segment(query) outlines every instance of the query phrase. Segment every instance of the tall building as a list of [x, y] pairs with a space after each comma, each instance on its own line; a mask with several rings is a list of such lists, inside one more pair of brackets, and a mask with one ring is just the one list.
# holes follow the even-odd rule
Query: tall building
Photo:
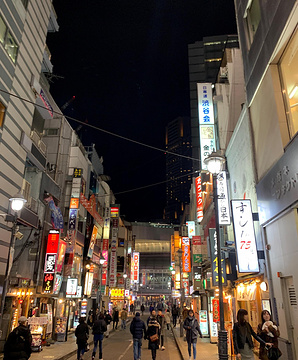
[[[190, 97], [191, 119], [191, 133], [192, 153], [192, 157], [196, 159], [200, 159], [199, 127], [198, 126], [198, 106], [197, 83], [203, 83], [205, 82], [215, 84], [223, 58], [225, 48], [230, 48], [239, 47], [238, 39], [237, 35], [220, 35], [222, 36], [204, 37], [202, 41], [197, 41], [194, 43], [188, 45], [189, 71]], [[199, 161], [193, 161], [193, 171], [202, 169]]]
[[[166, 192], [166, 199], [165, 218], [167, 222], [180, 223], [180, 217], [183, 213], [185, 205], [189, 203], [189, 194], [191, 183], [192, 162], [190, 158], [186, 158], [191, 156], [191, 142], [190, 119], [186, 117], [179, 117], [167, 124], [166, 131], [166, 147], [167, 151], [172, 152], [166, 154], [166, 177], [167, 181]], [[175, 154], [182, 155], [186, 157], [176, 156]]]

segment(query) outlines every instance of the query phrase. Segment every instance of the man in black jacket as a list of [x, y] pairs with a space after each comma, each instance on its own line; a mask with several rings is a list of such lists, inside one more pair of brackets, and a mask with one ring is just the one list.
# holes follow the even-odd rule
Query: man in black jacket
[[32, 336], [30, 330], [27, 325], [27, 319], [25, 316], [21, 316], [18, 321], [20, 325], [14, 329], [9, 335], [4, 347], [4, 360], [28, 360], [30, 357], [32, 350], [31, 351]]
[[96, 359], [95, 358], [96, 353], [97, 349], [97, 345], [99, 342], [99, 359], [102, 360], [102, 343], [104, 336], [104, 334], [107, 330], [107, 326], [102, 313], [100, 313], [98, 317], [94, 322], [93, 327], [94, 343], [94, 347], [92, 355], [92, 360]]
[[134, 360], [140, 360], [141, 358], [141, 352], [143, 333], [145, 336], [146, 332], [146, 327], [144, 322], [140, 318], [140, 313], [138, 312], [137, 311], [136, 315], [132, 321], [130, 327], [130, 331], [133, 337], [133, 342]]

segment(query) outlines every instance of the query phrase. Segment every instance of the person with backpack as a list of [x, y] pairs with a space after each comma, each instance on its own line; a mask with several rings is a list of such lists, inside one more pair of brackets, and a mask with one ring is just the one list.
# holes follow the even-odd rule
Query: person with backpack
[[97, 345], [99, 342], [99, 359], [102, 360], [102, 343], [104, 336], [104, 334], [107, 330], [107, 326], [102, 313], [101, 312], [95, 321], [94, 320], [93, 328], [94, 342], [94, 346], [92, 356], [92, 360], [96, 359], [95, 358], [96, 353], [97, 349]]
[[25, 316], [21, 316], [18, 321], [19, 325], [10, 333], [4, 346], [4, 360], [28, 360], [30, 357], [32, 350], [31, 351], [32, 336], [30, 330], [27, 325], [27, 319]]
[[130, 331], [133, 337], [133, 344], [134, 360], [138, 360], [141, 359], [141, 352], [143, 333], [145, 338], [146, 334], [146, 327], [144, 322], [140, 318], [140, 313], [136, 311], [136, 315], [133, 319], [130, 326]]
[[87, 345], [87, 341], [89, 337], [89, 328], [85, 321], [85, 319], [84, 317], [80, 317], [79, 321], [79, 325], [77, 327], [75, 331], [75, 335], [77, 339], [76, 342], [78, 347], [77, 352], [77, 360], [81, 360], [82, 359], [86, 349]]

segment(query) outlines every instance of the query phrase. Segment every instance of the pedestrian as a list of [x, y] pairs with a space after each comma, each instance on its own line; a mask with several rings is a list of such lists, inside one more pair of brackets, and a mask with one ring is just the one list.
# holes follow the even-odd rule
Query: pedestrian
[[173, 323], [173, 327], [176, 327], [177, 322], [177, 318], [179, 314], [178, 309], [175, 304], [174, 306], [173, 304], [172, 313]]
[[141, 351], [143, 334], [145, 338], [146, 336], [146, 327], [144, 322], [140, 318], [140, 314], [141, 313], [137, 312], [131, 323], [130, 327], [130, 331], [133, 337], [133, 346], [134, 360], [140, 360], [141, 358]]
[[87, 321], [87, 325], [91, 327], [93, 326], [94, 318], [94, 312], [92, 308], [88, 313]]
[[162, 312], [162, 310], [160, 310], [158, 311], [157, 320], [160, 325], [160, 342], [161, 350], [165, 350], [164, 343], [164, 333], [166, 321], [165, 323], [165, 317]]
[[119, 312], [117, 308], [115, 307], [112, 315], [113, 325], [113, 329], [117, 329], [119, 320]]
[[167, 309], [164, 316], [165, 316], [165, 321], [167, 326], [167, 330], [169, 330], [171, 319], [169, 309]]
[[196, 359], [196, 346], [198, 334], [202, 339], [202, 335], [198, 321], [195, 317], [192, 309], [191, 309], [189, 310], [188, 311], [188, 315], [185, 320], [183, 324], [183, 326], [186, 331], [186, 340], [188, 344], [188, 346], [189, 360], [191, 360], [191, 346], [193, 349], [193, 356], [194, 360]]
[[106, 321], [105, 323], [104, 317], [102, 313], [100, 313], [97, 318], [94, 322], [93, 327], [93, 332], [92, 332], [94, 336], [94, 346], [92, 354], [92, 360], [94, 360], [96, 355], [97, 347], [98, 343], [99, 345], [99, 359], [102, 360], [102, 343], [104, 336], [105, 331], [106, 333], [107, 328]]
[[89, 337], [89, 328], [85, 321], [85, 319], [84, 317], [80, 317], [79, 321], [79, 325], [77, 327], [75, 331], [75, 335], [77, 339], [76, 341], [77, 345], [77, 360], [79, 360], [83, 359], [83, 356], [85, 352], [87, 345], [87, 341]]
[[134, 305], [132, 302], [130, 305], [130, 310], [131, 314], [134, 314]]
[[156, 311], [153, 309], [151, 312], [151, 313], [148, 318], [147, 321], [147, 325], [148, 325], [150, 320], [152, 317], [156, 317]]
[[252, 336], [259, 342], [266, 346], [270, 347], [273, 345], [267, 342], [266, 342], [259, 337], [254, 331], [248, 321], [248, 314], [247, 310], [243, 309], [239, 309], [237, 315], [237, 321], [234, 325], [233, 332], [233, 337], [234, 349], [237, 359], [246, 360], [255, 360], [254, 354], [252, 350], [254, 346], [252, 340]]
[[32, 351], [31, 349], [32, 337], [30, 330], [27, 324], [27, 319], [25, 316], [21, 316], [18, 321], [18, 325], [9, 335], [4, 346], [4, 360], [25, 360], [29, 359]]
[[151, 314], [154, 309], [154, 307], [151, 302], [149, 309], [149, 313]]
[[142, 317], [144, 312], [145, 311], [145, 307], [143, 303], [141, 306]]
[[104, 319], [107, 325], [107, 330], [105, 334], [106, 338], [110, 337], [109, 336], [110, 328], [111, 325], [110, 325], [112, 321], [112, 318], [109, 312], [110, 311], [105, 311]]
[[[276, 352], [275, 358], [278, 359], [282, 354], [278, 347], [278, 337], [280, 336], [280, 332], [276, 323], [271, 320], [271, 316], [268, 310], [263, 310], [261, 314], [261, 323], [258, 325], [257, 334], [262, 340], [268, 343], [272, 343], [272, 350], [270, 350]], [[259, 354], [259, 359], [266, 360], [268, 360], [267, 351], [263, 343], [260, 343]]]
[[159, 347], [159, 346], [160, 324], [158, 322], [156, 316], [155, 310], [153, 310], [151, 315], [149, 319], [147, 332], [146, 336], [149, 341], [149, 349], [151, 349], [152, 360], [156, 360], [156, 351]]
[[189, 311], [185, 305], [182, 312], [183, 323], [187, 317], [189, 313]]
[[128, 316], [128, 312], [127, 312], [126, 308], [122, 308], [124, 309], [121, 311], [120, 319], [121, 317], [121, 329], [125, 330], [126, 328], [126, 321]]

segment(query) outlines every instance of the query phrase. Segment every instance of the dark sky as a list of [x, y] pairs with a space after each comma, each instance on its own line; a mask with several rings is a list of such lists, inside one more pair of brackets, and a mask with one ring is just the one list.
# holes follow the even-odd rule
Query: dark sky
[[[188, 74], [188, 44], [201, 40], [205, 36], [236, 34], [234, 0], [57, 0], [53, 0], [60, 28], [58, 33], [49, 34], [47, 42], [52, 55], [54, 74], [64, 78], [54, 80], [51, 86], [52, 94], [60, 108], [75, 94], [76, 100], [65, 110], [65, 114], [126, 137], [160, 148], [165, 149], [165, 127], [168, 122], [179, 116], [190, 116]], [[110, 186], [114, 193], [120, 192], [155, 183], [165, 180], [165, 155], [161, 152], [154, 151], [86, 127], [81, 130], [80, 135], [85, 146], [95, 143], [98, 154], [103, 156], [105, 174], [111, 176]], [[116, 196], [117, 202], [121, 204], [121, 212], [130, 221], [149, 221], [162, 218], [165, 201], [165, 184]], [[71, 121], [74, 128], [79, 125]]]

